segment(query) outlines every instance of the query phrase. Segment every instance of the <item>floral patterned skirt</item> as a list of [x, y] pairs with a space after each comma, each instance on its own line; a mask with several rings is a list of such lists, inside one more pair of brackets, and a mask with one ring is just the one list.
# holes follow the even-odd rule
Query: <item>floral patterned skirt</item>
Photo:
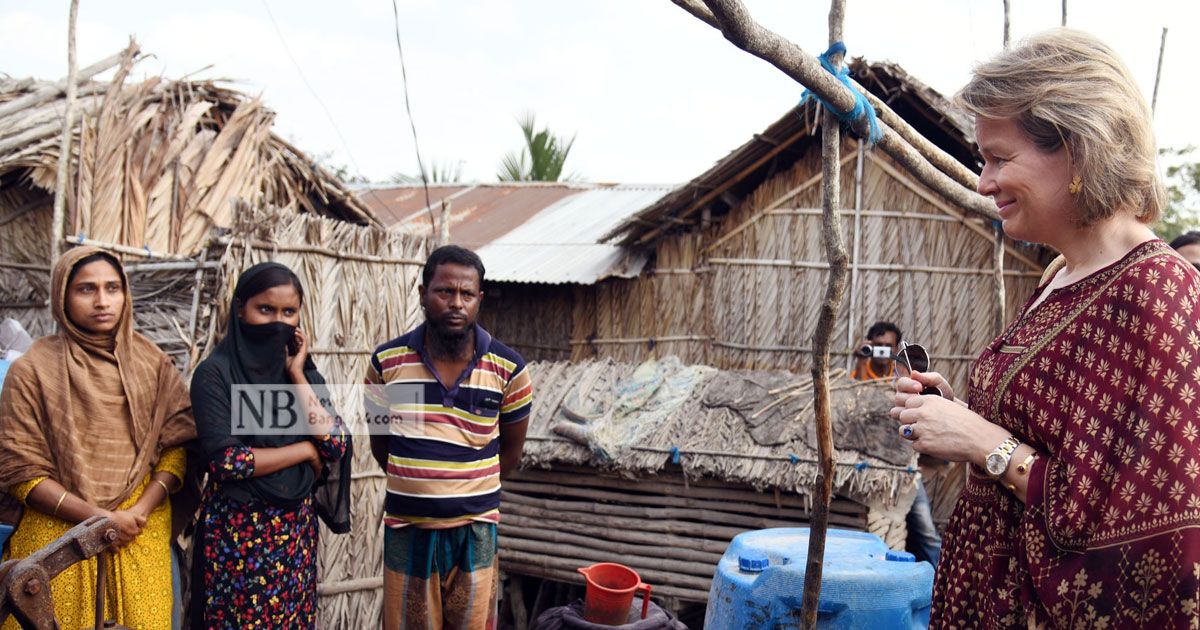
[[259, 501], [243, 503], [226, 496], [210, 485], [204, 499], [204, 508], [197, 527], [193, 572], [194, 577], [192, 628], [315, 628], [317, 585], [316, 555], [318, 536], [317, 521], [311, 496], [296, 508], [281, 508]]

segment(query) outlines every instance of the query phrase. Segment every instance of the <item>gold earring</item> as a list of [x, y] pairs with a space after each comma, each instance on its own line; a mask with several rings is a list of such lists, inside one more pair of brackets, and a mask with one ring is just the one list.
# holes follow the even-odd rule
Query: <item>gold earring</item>
[[1068, 191], [1071, 195], [1077, 195], [1080, 191], [1082, 187], [1082, 181], [1080, 176], [1076, 175], [1069, 184]]

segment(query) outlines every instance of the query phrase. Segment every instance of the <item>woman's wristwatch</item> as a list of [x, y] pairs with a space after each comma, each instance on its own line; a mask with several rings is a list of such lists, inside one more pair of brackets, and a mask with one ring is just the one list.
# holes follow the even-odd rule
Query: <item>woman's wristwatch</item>
[[1003, 477], [1010, 463], [1013, 453], [1021, 443], [1015, 436], [1010, 436], [988, 454], [985, 460], [985, 469], [989, 476], [994, 480], [998, 480]]

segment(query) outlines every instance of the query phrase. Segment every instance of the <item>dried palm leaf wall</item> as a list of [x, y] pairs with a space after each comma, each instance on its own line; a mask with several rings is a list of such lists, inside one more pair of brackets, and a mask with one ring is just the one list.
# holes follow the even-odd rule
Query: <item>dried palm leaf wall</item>
[[573, 306], [578, 285], [551, 285], [536, 283], [496, 283], [488, 282], [484, 289], [485, 296], [480, 309], [479, 322], [499, 340], [518, 351], [526, 361], [560, 361], [570, 359]]
[[[655, 267], [638, 279], [606, 281], [575, 302], [574, 359], [609, 357], [629, 363], [667, 354], [724, 368], [773, 369], [805, 369], [809, 362], [809, 345], [828, 274], [820, 230], [820, 157], [812, 151], [790, 169], [767, 180], [716, 225], [662, 238], [657, 245]], [[887, 157], [872, 151], [859, 154], [853, 142], [843, 145], [842, 225], [851, 257], [851, 277], [835, 335], [835, 360], [846, 361], [871, 322], [884, 319], [898, 324], [907, 339], [928, 346], [936, 364], [960, 388], [976, 352], [991, 339], [994, 303], [992, 227], [975, 218], [963, 218], [962, 212], [911, 179]], [[1011, 319], [1034, 288], [1041, 272], [1032, 252], [1006, 239], [1006, 311]]]
[[53, 200], [51, 196], [29, 188], [10, 185], [16, 176], [0, 176], [0, 320], [11, 316], [21, 322], [35, 338], [54, 331], [53, 321], [48, 312], [48, 267], [50, 222]]
[[[220, 338], [228, 313], [228, 305], [240, 273], [254, 264], [270, 260], [285, 264], [298, 273], [305, 291], [300, 326], [308, 333], [315, 363], [330, 383], [354, 384], [362, 381], [370, 354], [376, 346], [413, 328], [421, 319], [416, 291], [428, 246], [424, 239], [310, 215], [298, 215], [284, 211], [253, 211], [241, 206], [231, 235], [220, 240], [225, 249], [221, 259], [223, 281], [217, 293], [218, 310], [206, 345]], [[322, 527], [318, 558], [319, 626], [331, 628], [377, 627], [382, 609], [382, 513], [385, 477], [371, 456], [367, 437], [359, 436], [355, 445], [351, 506], [352, 532], [334, 536]], [[362, 411], [360, 399], [333, 394], [340, 412], [349, 417]]]

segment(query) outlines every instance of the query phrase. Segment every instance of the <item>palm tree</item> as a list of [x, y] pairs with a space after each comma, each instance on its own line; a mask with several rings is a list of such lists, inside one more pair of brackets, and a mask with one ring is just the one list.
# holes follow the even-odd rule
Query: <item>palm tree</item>
[[575, 179], [576, 175], [562, 176], [564, 165], [575, 139], [574, 135], [569, 139], [554, 135], [548, 129], [536, 130], [534, 114], [526, 113], [518, 122], [525, 139], [525, 145], [520, 152], [510, 152], [502, 159], [500, 172], [496, 175], [500, 181], [554, 181]]

